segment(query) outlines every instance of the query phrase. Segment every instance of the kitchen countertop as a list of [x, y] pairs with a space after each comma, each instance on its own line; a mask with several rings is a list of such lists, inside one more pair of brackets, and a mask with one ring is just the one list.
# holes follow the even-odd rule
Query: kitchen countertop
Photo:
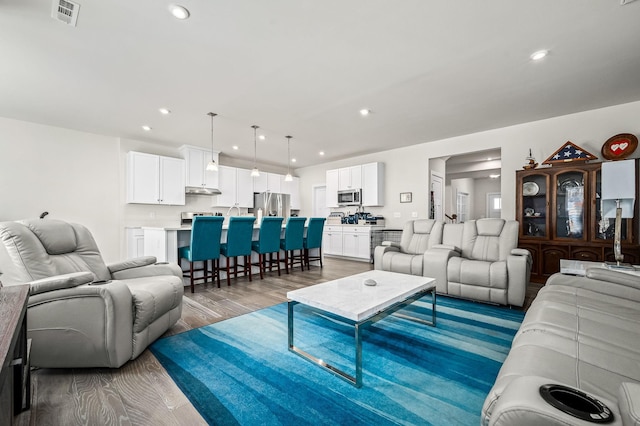
[[[136, 228], [146, 230], [152, 230], [175, 231], [190, 231], [192, 226], [188, 225], [189, 226], [151, 226], [129, 227], [130, 228]], [[366, 228], [364, 227], [381, 228], [385, 227], [382, 225], [360, 224], [341, 224], [339, 225], [324, 225], [327, 226], [344, 226], [359, 227]], [[228, 229], [228, 225], [226, 222], [223, 226], [223, 230]], [[258, 229], [261, 227], [258, 225], [254, 225], [254, 229]], [[283, 228], [286, 226], [283, 224]]]

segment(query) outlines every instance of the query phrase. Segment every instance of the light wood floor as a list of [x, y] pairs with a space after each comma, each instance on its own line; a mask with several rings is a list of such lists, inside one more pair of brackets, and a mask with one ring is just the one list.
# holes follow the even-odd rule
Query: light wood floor
[[[32, 371], [32, 408], [16, 418], [18, 425], [198, 425], [206, 423], [174, 383], [152, 354], [147, 349], [141, 356], [118, 369], [39, 369]], [[298, 268], [291, 274], [278, 277], [277, 272], [268, 273], [261, 281], [258, 274], [251, 283], [246, 277], [233, 280], [230, 288], [223, 281], [220, 289], [210, 284], [196, 286], [196, 292], [192, 295], [186, 287], [181, 319], [165, 336], [179, 333], [237, 316], [286, 301], [286, 293], [291, 290], [339, 278], [372, 269], [371, 264], [326, 257], [323, 268], [311, 266], [311, 270], [303, 272]], [[531, 284], [527, 292], [525, 307], [528, 307], [540, 288], [541, 284]]]

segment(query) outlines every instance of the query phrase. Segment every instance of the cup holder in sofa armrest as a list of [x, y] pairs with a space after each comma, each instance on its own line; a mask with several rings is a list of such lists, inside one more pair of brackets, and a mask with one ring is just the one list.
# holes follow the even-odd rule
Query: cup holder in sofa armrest
[[577, 389], [557, 384], [545, 384], [540, 387], [540, 394], [545, 401], [554, 407], [568, 414], [585, 421], [595, 423], [609, 423], [614, 420], [614, 416], [610, 409], [602, 402], [583, 392]]

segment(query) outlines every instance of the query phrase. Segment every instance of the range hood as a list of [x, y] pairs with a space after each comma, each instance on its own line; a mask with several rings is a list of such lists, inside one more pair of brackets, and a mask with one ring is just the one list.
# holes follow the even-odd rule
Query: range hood
[[222, 194], [220, 190], [216, 188], [208, 188], [202, 187], [189, 186], [185, 187], [185, 194], [200, 195], [215, 195]]

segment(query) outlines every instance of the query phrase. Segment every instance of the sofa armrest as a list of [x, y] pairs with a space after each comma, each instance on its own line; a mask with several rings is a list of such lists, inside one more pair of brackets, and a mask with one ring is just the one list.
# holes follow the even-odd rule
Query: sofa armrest
[[30, 282], [30, 295], [35, 295], [56, 290], [71, 288], [73, 288], [83, 284], [88, 284], [94, 280], [94, 275], [90, 272], [76, 272], [67, 274], [44, 278]]
[[[400, 251], [399, 247], [396, 247], [392, 245], [383, 245], [379, 246], [376, 246], [374, 250], [374, 269], [379, 270], [383, 270], [383, 257], [385, 253], [390, 252], [398, 252]], [[392, 244], [392, 242], [387, 242]]]
[[461, 252], [461, 248], [452, 245], [442, 244], [437, 244], [432, 247], [432, 249], [435, 249], [444, 250], [456, 252], [460, 254]]
[[161, 262], [154, 263], [143, 266], [133, 267], [112, 272], [112, 278], [116, 280], [123, 280], [147, 277], [172, 275], [182, 279], [183, 274], [181, 269], [176, 263]]
[[614, 271], [603, 268], [588, 268], [585, 276], [578, 276], [556, 273], [549, 277], [545, 285], [547, 286], [556, 285], [561, 285], [579, 288], [599, 293], [606, 294], [631, 300], [640, 301], [640, 277], [622, 272]]
[[[481, 421], [481, 425], [502, 426], [509, 426], [513, 425], [524, 426], [552, 425], [559, 426], [564, 426], [576, 424], [588, 424], [588, 423], [560, 410], [544, 400], [540, 393], [540, 386], [550, 384], [562, 384], [553, 379], [537, 376], [523, 376], [515, 379], [509, 383], [495, 403], [490, 412], [486, 412], [487, 406], [484, 407]], [[614, 419], [621, 417], [616, 403], [596, 395], [589, 395], [604, 404], [613, 414]]]
[[447, 271], [449, 260], [454, 257], [460, 257], [460, 251], [456, 250], [454, 246], [440, 245], [436, 245], [424, 253], [423, 258], [423, 276], [431, 277], [436, 280], [436, 292], [444, 294], [448, 294], [448, 276]]
[[588, 268], [586, 271], [586, 277], [592, 279], [601, 280], [638, 289], [640, 289], [640, 275], [631, 274], [619, 271], [610, 270], [605, 268]]
[[156, 263], [156, 257], [150, 256], [145, 256], [114, 263], [107, 265], [107, 267], [112, 274], [116, 272], [139, 267], [150, 265]]
[[381, 246], [390, 247], [394, 247], [399, 249], [400, 248], [400, 244], [396, 242], [390, 241], [383, 241], [381, 244]]
[[620, 385], [618, 396], [618, 403], [624, 425], [640, 425], [640, 384], [632, 382], [625, 382]]
[[120, 281], [108, 281], [88, 283], [71, 288], [67, 288], [31, 295], [28, 302], [28, 332], [32, 340], [31, 365], [46, 368], [104, 367], [117, 368], [133, 357], [133, 301], [131, 293], [126, 284]]
[[532, 264], [532, 257], [529, 251], [524, 249], [513, 249], [510, 256], [507, 257], [508, 284], [507, 295], [507, 304], [514, 306], [523, 306], [526, 293], [526, 288], [530, 279]]
[[520, 248], [516, 248], [511, 250], [510, 254], [516, 256], [531, 256], [530, 252], [528, 250]]

